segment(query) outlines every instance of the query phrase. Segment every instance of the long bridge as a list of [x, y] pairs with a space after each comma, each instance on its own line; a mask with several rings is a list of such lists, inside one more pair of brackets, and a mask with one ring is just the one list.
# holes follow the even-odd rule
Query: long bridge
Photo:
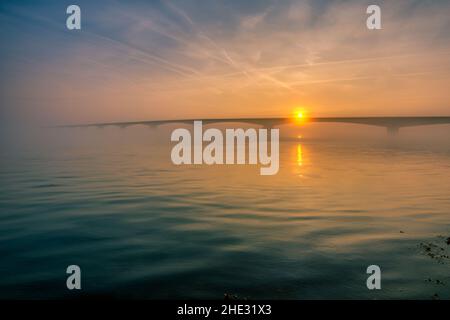
[[398, 116], [396, 117], [309, 117], [306, 119], [297, 119], [290, 117], [260, 118], [222, 118], [190, 119], [178, 119], [158, 120], [142, 121], [120, 122], [91, 123], [87, 124], [82, 124], [62, 125], [56, 127], [94, 127], [101, 128], [111, 126], [115, 126], [123, 128], [136, 125], [158, 126], [168, 124], [174, 124], [178, 123], [185, 124], [191, 124], [195, 121], [201, 121], [205, 124], [236, 123], [244, 123], [248, 124], [259, 125], [270, 128], [276, 126], [288, 124], [294, 124], [299, 121], [307, 123], [343, 123], [358, 124], [382, 127], [386, 128], [389, 134], [396, 134], [400, 128], [407, 127], [444, 124], [450, 124], [450, 116]]

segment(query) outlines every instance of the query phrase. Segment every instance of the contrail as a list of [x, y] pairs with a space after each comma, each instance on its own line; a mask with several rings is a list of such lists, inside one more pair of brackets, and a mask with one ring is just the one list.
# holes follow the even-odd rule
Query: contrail
[[181, 9], [171, 3], [171, 2], [167, 1], [165, 3], [173, 10], [187, 21], [200, 36], [204, 38], [212, 44], [225, 58], [225, 62], [230, 66], [240, 71], [236, 74], [243, 74], [252, 81], [254, 79], [248, 74], [254, 74], [258, 77], [262, 78], [276, 84], [277, 85], [286, 89], [292, 90], [292, 88], [287, 84], [269, 75], [262, 72], [258, 69], [252, 68], [247, 67], [249, 66], [243, 66], [242, 63], [237, 62], [232, 59], [228, 53], [227, 50], [218, 45], [217, 43], [205, 34], [202, 30], [198, 29], [192, 19]]

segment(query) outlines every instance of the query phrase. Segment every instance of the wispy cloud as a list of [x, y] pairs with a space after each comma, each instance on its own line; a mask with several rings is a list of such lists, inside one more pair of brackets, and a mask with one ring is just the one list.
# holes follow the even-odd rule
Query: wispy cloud
[[[78, 101], [77, 112], [49, 103], [41, 113], [51, 113], [57, 118], [77, 117], [81, 120], [117, 120], [178, 115], [288, 114], [294, 106], [303, 105], [320, 114], [353, 112], [365, 100], [361, 114], [400, 112], [416, 113], [425, 108], [439, 114], [449, 110], [448, 76], [450, 68], [449, 3], [445, 1], [423, 2], [411, 1], [382, 2], [383, 30], [370, 32], [365, 26], [367, 1], [239, 1], [208, 1], [187, 0], [145, 3], [117, 1], [94, 3], [80, 0], [84, 26], [78, 34], [65, 30], [64, 21], [65, 8], [52, 2], [35, 6], [31, 3], [24, 7], [8, 1], [0, 7], [2, 18], [2, 35], [8, 45], [1, 45], [2, 70], [15, 80], [4, 86], [8, 104], [12, 109], [18, 96], [33, 100]], [[420, 97], [405, 104], [405, 96], [419, 93]], [[33, 47], [35, 51], [21, 50]], [[30, 113], [39, 111], [30, 107]]]

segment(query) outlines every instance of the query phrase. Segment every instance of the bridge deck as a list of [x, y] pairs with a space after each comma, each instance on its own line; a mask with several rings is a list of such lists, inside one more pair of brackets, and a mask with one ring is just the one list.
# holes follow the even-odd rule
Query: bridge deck
[[[422, 117], [417, 117], [316, 117], [308, 118], [305, 122], [344, 123], [348, 123], [368, 125], [384, 127], [395, 131], [402, 127], [443, 124], [450, 124], [450, 116], [436, 116]], [[223, 123], [244, 123], [253, 124], [270, 127], [286, 124], [295, 123], [295, 118], [279, 117], [277, 118], [234, 118], [178, 119], [123, 122], [97, 123], [85, 124], [65, 125], [57, 127], [99, 127], [114, 126], [125, 127], [137, 125], [159, 126], [159, 125], [180, 123], [187, 124], [191, 124], [196, 120], [201, 120], [204, 124]]]

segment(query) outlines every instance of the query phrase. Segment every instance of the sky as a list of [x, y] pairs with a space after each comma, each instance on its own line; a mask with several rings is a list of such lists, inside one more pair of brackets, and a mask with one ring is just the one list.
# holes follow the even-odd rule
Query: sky
[[[21, 123], [56, 124], [184, 118], [289, 116], [297, 109], [302, 109], [312, 116], [442, 115], [450, 115], [450, 1], [341, 1], [253, 0], [107, 1], [23, 1], [1, 0], [0, 5], [0, 122], [5, 123]], [[366, 29], [366, 9], [369, 4], [379, 4], [382, 14], [382, 30]], [[66, 25], [66, 7], [75, 3], [81, 7], [81, 30], [67, 30]]]

